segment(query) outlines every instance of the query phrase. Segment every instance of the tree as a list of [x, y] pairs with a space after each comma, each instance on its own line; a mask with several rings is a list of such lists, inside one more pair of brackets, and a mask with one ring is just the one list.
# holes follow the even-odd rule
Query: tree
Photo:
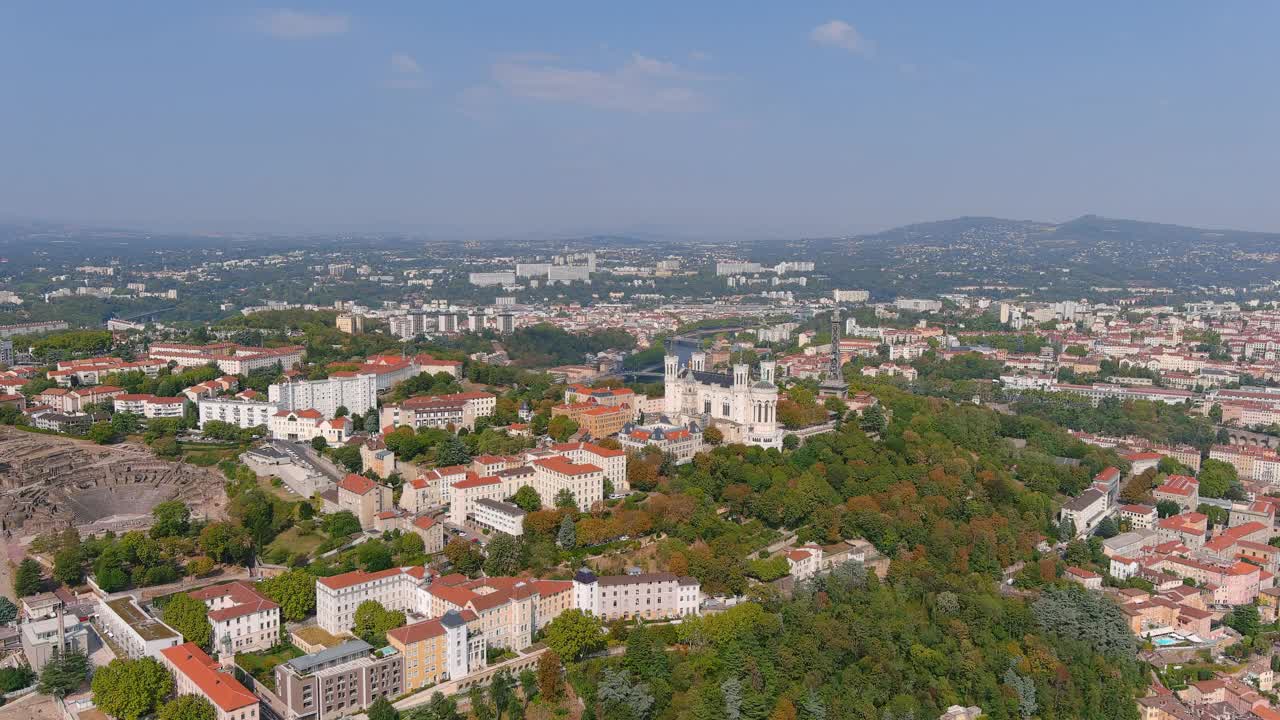
[[1199, 493], [1201, 497], [1212, 498], [1221, 498], [1226, 497], [1233, 486], [1238, 483], [1237, 471], [1234, 466], [1226, 462], [1210, 458], [1203, 461], [1199, 475]]
[[386, 644], [386, 633], [390, 630], [405, 625], [406, 617], [404, 611], [388, 611], [378, 601], [368, 600], [359, 604], [355, 610], [353, 633], [375, 647], [380, 647]]
[[90, 665], [86, 656], [78, 652], [58, 653], [56, 647], [53, 655], [42, 670], [37, 690], [41, 693], [61, 698], [79, 689], [89, 675]]
[[190, 509], [186, 504], [179, 500], [172, 500], [159, 503], [152, 510], [154, 521], [150, 533], [153, 538], [169, 537], [185, 535], [189, 531]]
[[1170, 500], [1161, 500], [1156, 505], [1157, 513], [1160, 518], [1166, 518], [1181, 513], [1181, 507], [1177, 502]]
[[571, 509], [576, 512], [579, 510], [575, 496], [569, 488], [562, 488], [555, 494], [554, 501], [556, 507], [562, 509]]
[[505, 533], [498, 532], [490, 540], [486, 548], [487, 557], [484, 563], [484, 572], [490, 576], [502, 576], [513, 575], [521, 569], [521, 545], [518, 539]]
[[559, 657], [553, 650], [547, 650], [539, 659], [537, 666], [537, 682], [539, 695], [551, 702], [559, 700], [563, 693], [563, 668]]
[[474, 575], [480, 571], [485, 559], [482, 553], [476, 548], [474, 543], [468, 542], [459, 538], [455, 538], [446, 545], [443, 552], [455, 571], [468, 575]]
[[1220, 404], [1214, 403], [1210, 408], [1208, 412], [1208, 416], [1210, 420], [1217, 424], [1221, 424], [1223, 416], [1223, 410]]
[[157, 720], [216, 720], [216, 711], [213, 705], [205, 698], [199, 695], [183, 694], [176, 697], [163, 705], [158, 713]]
[[317, 435], [310, 440], [311, 447], [317, 452], [322, 452], [327, 448], [328, 444], [326, 438], [321, 435]]
[[394, 707], [384, 694], [375, 699], [366, 712], [368, 720], [400, 720], [401, 715]]
[[703, 442], [712, 446], [717, 446], [723, 443], [724, 439], [722, 431], [712, 425], [703, 430]]
[[603, 648], [605, 640], [601, 624], [597, 618], [581, 610], [572, 609], [561, 613], [544, 628], [545, 642], [558, 656], [573, 661], [586, 654]]
[[557, 415], [552, 417], [548, 423], [547, 432], [550, 437], [558, 442], [566, 442], [579, 428], [578, 423], [566, 415]]
[[356, 553], [357, 559], [363, 569], [369, 572], [375, 572], [392, 567], [392, 553], [385, 543], [377, 540], [371, 540], [358, 545]]
[[866, 434], [882, 434], [888, 425], [884, 413], [878, 403], [866, 408], [862, 411], [859, 426]]
[[1114, 537], [1119, 531], [1114, 520], [1109, 516], [1101, 521], [1095, 529], [1095, 534], [1103, 539]]
[[345, 417], [349, 414], [349, 410], [345, 405], [339, 406], [335, 409], [334, 416], [336, 418]]
[[201, 532], [199, 539], [199, 545], [204, 552], [217, 561], [227, 563], [238, 563], [248, 559], [252, 551], [253, 542], [248, 530], [240, 525], [227, 522], [215, 522], [206, 526]]
[[597, 689], [597, 696], [604, 708], [606, 717], [627, 717], [633, 720], [647, 720], [654, 706], [654, 698], [647, 686], [642, 683], [635, 683], [624, 670], [606, 669], [602, 672], [600, 682]]
[[19, 665], [0, 668], [0, 692], [7, 693], [16, 691], [30, 686], [37, 677], [28, 665]]
[[436, 461], [439, 466], [447, 466], [464, 465], [471, 462], [471, 457], [465, 444], [455, 436], [447, 439], [437, 450]]
[[1223, 618], [1223, 623], [1235, 630], [1245, 637], [1257, 635], [1261, 627], [1261, 621], [1258, 609], [1254, 604], [1237, 606]]
[[109, 422], [102, 421], [93, 424], [90, 428], [87, 434], [88, 439], [100, 445], [104, 445], [113, 443], [117, 441], [118, 437], [115, 430]]
[[511, 500], [516, 505], [527, 512], [534, 512], [540, 510], [542, 506], [541, 498], [537, 492], [532, 486], [524, 485], [517, 490]]
[[783, 448], [788, 451], [797, 449], [801, 443], [800, 439], [796, 434], [788, 433], [783, 438]]
[[570, 515], [566, 515], [561, 522], [556, 541], [561, 548], [567, 550], [572, 550], [577, 546], [576, 527]]
[[534, 698], [538, 690], [538, 681], [536, 672], [530, 668], [526, 668], [520, 672], [518, 678], [522, 694], [526, 703]]
[[14, 602], [4, 596], [0, 596], [0, 625], [6, 625], [13, 622], [17, 617], [18, 610]]
[[167, 436], [157, 438], [149, 444], [155, 454], [159, 457], [166, 458], [176, 458], [180, 456], [181, 452], [181, 446], [174, 437]]
[[282, 615], [286, 620], [296, 622], [304, 619], [314, 611], [316, 602], [316, 582], [314, 577], [303, 569], [296, 568], [261, 582], [258, 588], [280, 606]]
[[93, 678], [92, 687], [94, 703], [105, 713], [126, 720], [136, 720], [154, 711], [162, 699], [169, 695], [173, 687], [173, 678], [158, 661], [148, 656], [136, 660], [114, 659], [106, 666], [98, 669]]
[[53, 579], [70, 587], [80, 584], [83, 579], [83, 562], [82, 553], [79, 547], [66, 547], [58, 551], [54, 557]]
[[21, 598], [39, 593], [43, 588], [44, 580], [40, 564], [33, 559], [25, 557], [19, 565], [14, 577], [14, 591]]
[[175, 629], [187, 640], [205, 648], [209, 648], [212, 630], [208, 618], [207, 608], [203, 601], [197, 600], [183, 592], [173, 596], [165, 606], [162, 613], [164, 623]]
[[343, 511], [326, 515], [322, 522], [322, 528], [332, 539], [343, 538], [361, 531], [360, 521], [349, 511]]

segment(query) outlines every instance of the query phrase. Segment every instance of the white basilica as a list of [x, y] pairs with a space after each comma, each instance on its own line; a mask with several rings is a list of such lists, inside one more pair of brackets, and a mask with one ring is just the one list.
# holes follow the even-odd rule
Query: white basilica
[[681, 367], [677, 355], [666, 355], [664, 365], [665, 413], [674, 423], [683, 424], [692, 421], [704, 426], [715, 425], [723, 434], [726, 442], [781, 449], [783, 435], [778, 425], [776, 415], [779, 392], [774, 382], [776, 365], [772, 360], [759, 362], [759, 378], [753, 382], [748, 364], [734, 364], [731, 374], [711, 372], [706, 369], [706, 353], [694, 352], [687, 367]]

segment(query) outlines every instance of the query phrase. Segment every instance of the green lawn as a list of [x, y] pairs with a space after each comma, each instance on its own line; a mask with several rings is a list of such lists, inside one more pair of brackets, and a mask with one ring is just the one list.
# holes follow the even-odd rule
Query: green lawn
[[299, 553], [311, 554], [326, 540], [325, 536], [317, 530], [304, 535], [300, 534], [298, 528], [292, 527], [279, 535], [267, 546], [267, 553], [279, 549], [283, 549], [291, 555]]
[[189, 463], [204, 467], [211, 467], [224, 460], [234, 460], [242, 451], [241, 446], [215, 443], [185, 442], [180, 441], [181, 457]]
[[273, 653], [236, 654], [235, 661], [239, 667], [269, 688], [274, 690], [274, 669], [277, 665], [295, 658], [300, 657], [304, 654], [301, 650], [289, 643]]

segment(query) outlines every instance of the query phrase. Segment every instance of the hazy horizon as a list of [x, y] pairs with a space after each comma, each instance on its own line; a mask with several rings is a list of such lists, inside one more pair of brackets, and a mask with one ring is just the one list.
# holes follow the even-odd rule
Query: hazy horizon
[[1280, 231], [1280, 210], [1269, 196], [1280, 175], [1275, 127], [1280, 104], [1269, 75], [1280, 54], [1271, 37], [1280, 8], [1268, 3], [1039, 7], [1009, 2], [973, 8], [940, 3], [908, 7], [832, 2], [770, 7], [702, 6], [660, 2], [637, 7], [489, 5], [428, 7], [413, 3], [274, 6], [232, 1], [208, 7], [15, 5], [0, 9], [0, 65], [8, 106], [0, 118], [0, 214], [44, 222], [186, 233], [405, 233], [479, 239], [608, 234], [757, 239], [839, 236], [970, 215], [1061, 222], [1086, 214], [1208, 228]]

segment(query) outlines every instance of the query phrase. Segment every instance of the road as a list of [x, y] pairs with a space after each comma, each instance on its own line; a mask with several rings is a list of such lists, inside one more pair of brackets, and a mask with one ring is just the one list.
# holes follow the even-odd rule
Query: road
[[274, 440], [270, 442], [274, 448], [288, 455], [296, 463], [309, 467], [331, 479], [335, 483], [339, 482], [345, 477], [345, 473], [328, 460], [321, 457], [306, 443], [297, 443], [284, 440]]

